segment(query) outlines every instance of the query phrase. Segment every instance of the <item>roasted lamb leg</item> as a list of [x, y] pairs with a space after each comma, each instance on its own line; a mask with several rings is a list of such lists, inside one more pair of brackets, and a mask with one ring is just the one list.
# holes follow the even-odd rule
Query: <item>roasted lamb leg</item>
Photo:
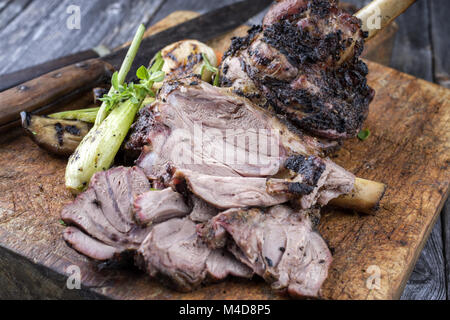
[[[140, 147], [143, 151], [137, 163], [154, 183], [165, 187], [174, 186], [185, 180], [190, 191], [207, 202], [221, 209], [251, 206], [271, 206], [295, 199], [305, 210], [317, 204], [325, 205], [332, 199], [356, 190], [365, 191], [368, 186], [361, 188], [355, 185], [355, 176], [326, 158], [321, 158], [324, 153], [324, 146], [316, 139], [299, 134], [266, 110], [241, 97], [234, 94], [228, 89], [214, 87], [195, 78], [187, 78], [178, 80], [167, 81], [163, 86], [156, 102], [142, 111], [128, 144]], [[241, 198], [225, 193], [237, 183], [240, 187]], [[244, 194], [259, 194], [252, 203]], [[380, 198], [365, 203], [370, 208], [376, 205]], [[146, 128], [141, 122], [147, 122]], [[348, 197], [345, 202], [353, 200]], [[219, 185], [214, 186], [213, 180]]]
[[278, 114], [284, 116], [302, 130], [317, 136], [329, 139], [339, 139], [353, 137], [358, 133], [368, 114], [368, 107], [374, 96], [374, 92], [367, 84], [366, 78], [368, 71], [367, 66], [359, 57], [363, 50], [365, 33], [361, 29], [360, 20], [338, 8], [338, 1], [320, 0], [281, 0], [271, 8], [264, 19], [262, 26], [253, 27], [246, 38], [235, 38], [221, 66], [222, 85], [231, 87], [237, 93], [251, 99], [258, 104], [272, 109]]

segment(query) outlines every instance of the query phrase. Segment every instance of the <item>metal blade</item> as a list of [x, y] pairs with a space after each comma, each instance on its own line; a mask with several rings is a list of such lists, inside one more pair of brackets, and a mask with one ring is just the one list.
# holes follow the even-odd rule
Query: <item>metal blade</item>
[[[272, 3], [272, 0], [248, 0], [232, 4], [207, 13], [203, 15], [144, 39], [131, 69], [127, 81], [134, 80], [137, 69], [143, 65], [147, 66], [156, 53], [171, 43], [185, 39], [193, 39], [205, 42], [236, 28], [246, 22], [252, 17], [256, 15]], [[102, 58], [105, 61], [109, 63], [118, 71], [128, 50], [128, 46]]]

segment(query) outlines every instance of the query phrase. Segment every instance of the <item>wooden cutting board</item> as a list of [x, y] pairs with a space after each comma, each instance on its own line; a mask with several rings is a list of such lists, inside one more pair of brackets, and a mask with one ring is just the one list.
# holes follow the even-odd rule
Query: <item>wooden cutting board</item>
[[[379, 212], [374, 217], [325, 208], [319, 230], [335, 254], [329, 276], [323, 287], [323, 297], [329, 299], [398, 299], [449, 192], [450, 136], [450, 90], [438, 86], [374, 63], [369, 63], [369, 82], [377, 91], [366, 126], [372, 133], [369, 139], [363, 142], [356, 139], [347, 141], [334, 160], [358, 176], [386, 183], [389, 187]], [[64, 173], [66, 160], [56, 158], [41, 150], [17, 129], [0, 138], [0, 298], [103, 298], [126, 299], [280, 299], [284, 297], [275, 293], [260, 279], [249, 281], [234, 279], [208, 286], [189, 294], [183, 294], [171, 291], [137, 270], [98, 270], [97, 265], [69, 248], [62, 239], [61, 234], [64, 228], [60, 223], [60, 210], [64, 204], [72, 201], [72, 197], [64, 188]], [[80, 267], [82, 279], [82, 290], [68, 290], [65, 282], [73, 265]], [[187, 12], [178, 12], [152, 30], [158, 30], [191, 18], [194, 14]], [[213, 42], [214, 47], [222, 51], [229, 45], [230, 34]], [[233, 34], [245, 34], [245, 27]]]

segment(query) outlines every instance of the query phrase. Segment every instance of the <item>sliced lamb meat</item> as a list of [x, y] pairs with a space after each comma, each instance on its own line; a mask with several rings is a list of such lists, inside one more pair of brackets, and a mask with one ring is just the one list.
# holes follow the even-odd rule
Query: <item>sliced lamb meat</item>
[[189, 189], [194, 194], [216, 208], [223, 209], [247, 207], [268, 207], [284, 203], [290, 200], [290, 196], [285, 194], [277, 195], [272, 195], [267, 192], [267, 178], [227, 177], [205, 175], [187, 170], [182, 170], [175, 173], [174, 178], [175, 184], [179, 181], [186, 181]]
[[162, 190], [155, 190], [149, 191], [137, 197], [134, 203], [135, 218], [140, 225], [147, 225], [157, 223], [179, 217], [183, 217], [189, 214], [191, 210], [185, 203], [183, 196], [169, 188]]
[[69, 227], [64, 230], [63, 235], [64, 239], [71, 244], [74, 249], [96, 260], [103, 261], [109, 260], [113, 259], [116, 255], [120, 253], [120, 250], [115, 247], [106, 245], [103, 243], [92, 238], [84, 233], [78, 229], [74, 227]]
[[[276, 174], [288, 156], [293, 154], [316, 155], [322, 154], [325, 145], [313, 138], [295, 133], [286, 125], [265, 110], [240, 97], [233, 94], [226, 90], [212, 86], [195, 78], [167, 81], [163, 86], [156, 102], [152, 107], [153, 116], [149, 124], [151, 128], [147, 134], [149, 144], [137, 162], [151, 180], [158, 179], [165, 176], [170, 167], [181, 168], [213, 175], [226, 176], [247, 176], [251, 177], [270, 176]], [[160, 122], [157, 127], [153, 121]], [[143, 119], [147, 119], [144, 112]]]
[[94, 259], [101, 260], [106, 257], [110, 258], [112, 247], [116, 249], [115, 253], [137, 250], [149, 232], [151, 228], [144, 228], [137, 225], [134, 221], [132, 208], [135, 197], [146, 192], [150, 189], [150, 185], [144, 173], [138, 167], [130, 168], [119, 167], [105, 172], [99, 172], [92, 178], [88, 190], [77, 197], [75, 201], [63, 208], [61, 215], [63, 221], [74, 227], [67, 230], [64, 234], [65, 240], [77, 250]]
[[253, 272], [248, 267], [237, 261], [230, 255], [221, 249], [213, 250], [210, 249], [198, 239], [196, 232], [196, 224], [189, 219], [172, 219], [155, 226], [143, 243], [136, 258], [136, 264], [151, 276], [163, 280], [167, 280], [178, 290], [184, 292], [188, 292], [198, 287], [203, 283], [213, 280], [222, 280], [230, 275], [246, 278], [252, 278]]
[[[283, 203], [291, 199], [292, 195], [301, 196], [301, 208], [311, 208], [318, 200], [322, 205], [334, 197], [353, 190], [354, 176], [327, 159], [323, 160], [318, 157], [321, 153], [317, 140], [300, 135], [267, 111], [253, 104], [248, 100], [230, 93], [229, 91], [209, 85], [195, 78], [166, 81], [159, 94], [157, 102], [152, 106], [151, 129], [146, 133], [151, 145], [145, 147], [138, 164], [151, 180], [157, 181], [164, 186], [170, 186], [176, 172], [191, 172], [204, 176], [194, 183], [186, 179], [192, 192], [210, 204], [221, 209], [252, 206], [271, 206]], [[305, 179], [304, 175], [308, 169], [303, 168], [286, 178], [280, 177], [286, 181], [279, 180], [280, 172], [285, 172], [285, 165], [290, 158], [298, 156], [307, 159], [313, 159], [324, 168], [317, 170], [317, 180]], [[328, 181], [329, 171], [336, 172], [336, 175], [345, 178]], [[276, 179], [269, 182], [269, 191], [264, 187], [266, 178]], [[214, 177], [214, 183], [218, 185], [213, 188], [207, 176]]]
[[323, 206], [333, 199], [352, 191], [355, 180], [355, 176], [328, 160], [312, 156], [307, 158], [303, 156], [292, 156], [285, 162], [285, 171], [280, 171], [276, 177], [271, 178], [229, 177], [207, 175], [188, 170], [177, 170], [173, 176], [173, 186], [183, 189], [186, 183], [188, 190], [209, 204], [223, 210], [233, 208], [258, 207], [270, 207], [292, 201], [296, 202], [301, 209], [309, 209], [318, 203]]
[[[145, 154], [138, 160], [138, 164], [145, 169], [150, 178], [162, 175], [161, 171], [170, 166], [180, 167], [196, 171], [226, 176], [238, 175], [247, 176], [270, 176], [279, 171], [285, 152], [278, 140], [278, 135], [271, 136], [271, 129], [269, 119], [262, 110], [250, 108], [243, 100], [217, 88], [195, 79], [187, 79], [168, 82], [163, 86], [159, 98], [161, 102], [157, 104], [158, 119], [171, 130], [171, 134], [162, 145], [156, 145], [152, 140], [152, 152]], [[259, 148], [261, 140], [266, 144]], [[245, 161], [250, 159], [255, 161]]]
[[203, 223], [208, 221], [218, 214], [219, 214], [219, 210], [216, 208], [212, 206], [200, 198], [194, 195], [191, 195], [191, 200], [193, 209], [189, 217], [192, 221], [200, 223]]
[[356, 136], [368, 114], [368, 107], [374, 96], [374, 92], [367, 84], [366, 78], [368, 71], [367, 66], [359, 57], [363, 51], [365, 34], [361, 30], [361, 23], [358, 19], [338, 8], [338, 1], [328, 0], [286, 0], [277, 2], [269, 11], [264, 20], [263, 25], [252, 28], [247, 37], [234, 39], [231, 48], [226, 54], [221, 67], [222, 85], [232, 87], [236, 93], [244, 95], [260, 105], [272, 106], [278, 114], [283, 114], [299, 128], [318, 136], [330, 139], [340, 139]]
[[331, 254], [324, 240], [313, 229], [313, 224], [309, 216], [311, 213], [307, 211], [296, 212], [285, 206], [276, 206], [265, 212], [259, 209], [231, 209], [218, 215], [208, 223], [198, 228], [198, 232], [211, 248], [219, 248], [226, 245], [236, 258], [251, 268], [257, 274], [264, 278], [274, 289], [284, 291], [295, 297], [319, 297], [321, 287], [328, 274], [328, 270], [332, 260]]

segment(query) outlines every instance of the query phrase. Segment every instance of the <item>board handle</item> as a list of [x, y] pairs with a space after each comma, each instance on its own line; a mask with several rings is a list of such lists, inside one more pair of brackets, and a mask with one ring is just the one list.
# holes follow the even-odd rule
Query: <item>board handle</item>
[[40, 76], [61, 68], [84, 61], [100, 57], [96, 51], [92, 50], [89, 50], [63, 57], [41, 64], [0, 76], [0, 92], [4, 91]]
[[95, 86], [105, 83], [112, 76], [114, 69], [111, 65], [99, 59], [92, 59], [86, 61], [74, 64], [49, 73], [18, 86], [0, 93], [0, 132], [4, 128], [10, 128], [16, 124], [22, 111], [30, 112], [47, 110], [51, 111], [55, 106], [59, 106], [66, 101], [68, 102], [75, 97], [91, 89]]

